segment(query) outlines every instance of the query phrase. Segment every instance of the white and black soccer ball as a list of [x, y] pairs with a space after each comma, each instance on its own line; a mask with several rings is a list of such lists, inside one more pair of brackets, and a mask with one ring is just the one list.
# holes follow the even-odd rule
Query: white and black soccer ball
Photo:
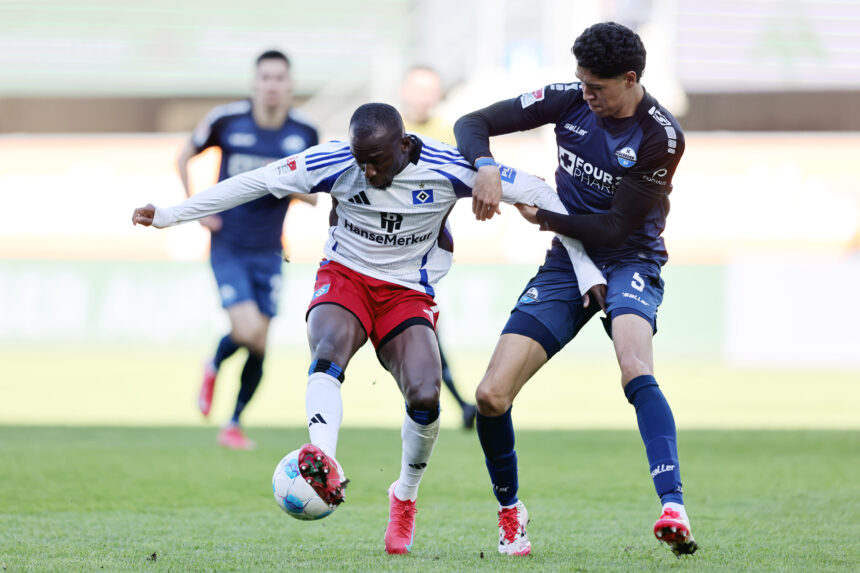
[[273, 474], [272, 485], [274, 497], [279, 507], [290, 516], [300, 520], [316, 520], [324, 518], [335, 510], [337, 506], [330, 506], [324, 501], [319, 496], [300, 474], [298, 464], [298, 457], [300, 450], [296, 449], [285, 456], [278, 464]]

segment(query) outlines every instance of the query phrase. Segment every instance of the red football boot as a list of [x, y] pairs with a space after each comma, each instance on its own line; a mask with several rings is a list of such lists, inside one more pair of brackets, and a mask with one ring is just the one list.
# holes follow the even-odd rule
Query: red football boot
[[668, 504], [663, 506], [663, 511], [661, 516], [654, 525], [654, 532], [655, 536], [658, 540], [667, 544], [676, 556], [695, 553], [698, 547], [691, 533], [690, 524], [686, 516], [681, 513]]
[[349, 481], [342, 476], [337, 462], [326, 454], [319, 448], [311, 444], [304, 444], [300, 450], [298, 458], [299, 471], [302, 476], [324, 502], [331, 506], [336, 506], [345, 501], [344, 490]]

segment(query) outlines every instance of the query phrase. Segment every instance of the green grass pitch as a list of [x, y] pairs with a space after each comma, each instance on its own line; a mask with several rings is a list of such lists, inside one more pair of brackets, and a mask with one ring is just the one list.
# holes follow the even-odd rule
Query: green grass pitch
[[[687, 504], [700, 550], [695, 556], [678, 560], [650, 534], [659, 510], [632, 409], [623, 399], [610, 349], [598, 357], [569, 351], [554, 358], [524, 390], [514, 408], [522, 494], [531, 514], [532, 557], [508, 560], [497, 554], [496, 508], [476, 436], [458, 429], [457, 408], [443, 389], [443, 430], [421, 489], [414, 551], [406, 557], [385, 556], [381, 541], [387, 518], [386, 488], [398, 475], [403, 404], [393, 382], [364, 348], [349, 367], [344, 392], [345, 415], [338, 456], [352, 480], [344, 507], [320, 522], [298, 522], [277, 509], [271, 493], [270, 477], [280, 457], [307, 440], [303, 405], [307, 352], [278, 349], [271, 353], [262, 387], [244, 418], [259, 448], [252, 452], [225, 452], [214, 445], [216, 426], [228, 416], [235, 395], [241, 360], [229, 361], [218, 384], [212, 420], [203, 427], [193, 406], [203, 349], [37, 348], [0, 350], [0, 566], [4, 571], [509, 571], [860, 571], [860, 405], [856, 372], [771, 371], [733, 368], [717, 363], [658, 360], [658, 378], [675, 411]], [[470, 396], [489, 358], [489, 350], [472, 355], [452, 353], [452, 365], [463, 393]]]
[[0, 427], [0, 563], [5, 571], [388, 571], [556, 571], [857, 571], [860, 548], [860, 486], [857, 478], [858, 434], [852, 431], [686, 431], [679, 436], [688, 506], [701, 550], [694, 556], [677, 559], [654, 539], [649, 529], [659, 513], [638, 434], [632, 431], [519, 431], [520, 494], [530, 510], [533, 556], [518, 560], [496, 554], [495, 505], [474, 433], [444, 429], [421, 488], [414, 549], [409, 556], [386, 556], [381, 545], [387, 514], [386, 488], [399, 471], [399, 432], [395, 429], [344, 428], [338, 456], [351, 480], [345, 505], [320, 522], [298, 522], [280, 511], [272, 498], [270, 476], [280, 456], [305, 440], [305, 429], [255, 429], [259, 447], [253, 452], [222, 452], [213, 443], [211, 430], [198, 428], [36, 427]]

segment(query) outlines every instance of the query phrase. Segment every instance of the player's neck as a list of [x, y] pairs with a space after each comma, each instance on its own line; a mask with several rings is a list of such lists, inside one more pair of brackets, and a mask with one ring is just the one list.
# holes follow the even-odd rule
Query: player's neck
[[621, 119], [633, 116], [640, 103], [644, 97], [644, 89], [638, 82], [632, 89], [631, 87], [632, 92], [629, 100], [617, 114], [613, 114], [612, 117], [616, 119]]
[[258, 127], [266, 129], [278, 129], [283, 125], [289, 112], [290, 106], [287, 104], [275, 107], [270, 107], [256, 104], [252, 106], [252, 113], [254, 121]]

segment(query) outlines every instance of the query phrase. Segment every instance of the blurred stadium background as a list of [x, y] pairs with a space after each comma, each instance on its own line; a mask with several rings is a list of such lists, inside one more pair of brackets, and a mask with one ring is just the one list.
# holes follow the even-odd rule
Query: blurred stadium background
[[[595, 2], [556, 0], [332, 0], [328, 2], [195, 0], [147, 2], [0, 0], [0, 424], [149, 424], [199, 425], [195, 402], [200, 362], [227, 326], [206, 261], [208, 237], [197, 224], [158, 232], [130, 225], [131, 210], [144, 203], [172, 204], [184, 197], [174, 159], [193, 126], [213, 105], [247, 97], [255, 56], [266, 48], [281, 48], [292, 57], [298, 107], [319, 125], [323, 140], [343, 138], [349, 115], [359, 103], [374, 100], [397, 104], [397, 84], [408, 65], [426, 63], [438, 68], [446, 82], [447, 98], [439, 113], [452, 121], [464, 112], [550, 83], [575, 79], [570, 46], [580, 31], [595, 21], [615, 20], [638, 29], [650, 54], [642, 83], [676, 114], [687, 133], [687, 150], [676, 177], [666, 237], [671, 255], [655, 344], [657, 367], [681, 428], [859, 428], [860, 422], [860, 189], [856, 165], [860, 151], [860, 3], [831, 0], [638, 0]], [[549, 239], [522, 221], [511, 208], [489, 223], [476, 223], [464, 202], [451, 217], [457, 241], [455, 268], [440, 286], [441, 331], [458, 383], [469, 395], [479, 379], [511, 304], [542, 258]], [[289, 257], [279, 319], [273, 325], [266, 379], [244, 418], [248, 425], [302, 426], [307, 353], [303, 317], [327, 228], [326, 197], [315, 207], [294, 205], [286, 222]], [[611, 346], [596, 320], [525, 389], [517, 422], [530, 427], [636, 427], [621, 395]], [[395, 386], [366, 347], [352, 364], [345, 387], [345, 425], [397, 426], [403, 416]], [[501, 138], [493, 144], [501, 161], [552, 179], [555, 150], [551, 129]], [[217, 156], [209, 152], [193, 163], [192, 184], [203, 189], [215, 179]], [[216, 397], [215, 420], [222, 419], [235, 391], [227, 382]], [[447, 426], [457, 426], [457, 416], [442, 416]]]

